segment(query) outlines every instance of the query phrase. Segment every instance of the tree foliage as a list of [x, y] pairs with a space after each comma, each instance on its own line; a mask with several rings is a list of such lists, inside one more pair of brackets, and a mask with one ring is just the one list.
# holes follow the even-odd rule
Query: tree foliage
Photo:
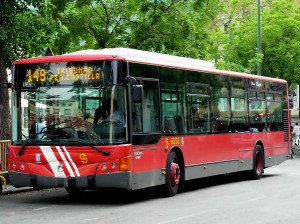
[[219, 4], [217, 0], [192, 1], [180, 0], [169, 0], [141, 1], [131, 0], [123, 1], [109, 0], [105, 1], [99, 0], [75, 0], [71, 1], [51, 0], [55, 7], [53, 13], [59, 20], [63, 24], [64, 30], [57, 41], [54, 51], [58, 53], [63, 53], [85, 48], [95, 48], [126, 47], [174, 54], [202, 58], [208, 56], [207, 46], [211, 44], [209, 40], [208, 22], [216, 15], [216, 10], [211, 10]]
[[1, 2], [1, 13], [0, 13], [2, 21], [0, 28], [0, 41], [2, 42], [4, 51], [3, 58], [7, 67], [10, 67], [12, 61], [20, 58], [36, 56], [45, 53], [47, 47], [51, 45], [56, 35], [57, 23], [49, 17], [49, 9], [50, 5], [46, 1], [32, 0], [5, 0]]
[[2, 84], [0, 90], [0, 122], [1, 126], [0, 139], [9, 139], [10, 134], [9, 129], [10, 123], [9, 102], [9, 98], [7, 88], [3, 88], [3, 83], [7, 83], [7, 68], [9, 68], [14, 60], [24, 57], [35, 56], [42, 54], [45, 50], [48, 44], [50, 44], [53, 40], [55, 22], [51, 21], [47, 16], [47, 5], [45, 1], [33, 0], [0, 0], [0, 83]]
[[[257, 74], [257, 63], [262, 62], [262, 75], [266, 76], [284, 78], [291, 84], [300, 82], [299, 70], [300, 66], [300, 37], [299, 33], [300, 21], [299, 0], [261, 0], [261, 26], [262, 48], [261, 54], [257, 54], [257, 1], [249, 0], [160, 0], [68, 0], [0, 0], [0, 82], [7, 82], [6, 68], [10, 67], [12, 61], [20, 58], [43, 55], [48, 47], [52, 47], [56, 55], [88, 48], [96, 49], [116, 47], [127, 47], [209, 60], [215, 60], [218, 68]], [[8, 93], [1, 87], [0, 112], [2, 121], [9, 122]]]
[[272, 77], [276, 77], [285, 79], [290, 83], [294, 82], [299, 83], [300, 79], [299, 72], [300, 35], [299, 34], [300, 20], [299, 3], [295, 0], [270, 0], [262, 1], [261, 10], [261, 54], [257, 54], [257, 33], [258, 27], [257, 23], [258, 19], [256, 2], [247, 0], [240, 1], [228, 0], [223, 3], [227, 5], [224, 8], [224, 24], [228, 26], [219, 33], [215, 32], [214, 36], [216, 43], [219, 41], [219, 47], [216, 56], [220, 68], [230, 69], [249, 72], [257, 74], [257, 62], [262, 62], [262, 75]]
[[215, 60], [218, 68], [256, 74], [258, 61], [262, 63], [262, 75], [266, 76], [284, 78], [290, 83], [299, 82], [298, 70], [299, 38], [298, 32], [299, 22], [299, 3], [295, 0], [261, 0], [261, 26], [262, 48], [261, 54], [257, 54], [257, 1], [249, 0], [224, 0], [220, 1], [214, 0], [196, 0], [192, 1], [182, 0], [156, 0], [152, 1], [118, 0], [74, 0], [70, 1], [52, 0], [53, 7], [52, 14], [62, 25], [59, 37], [56, 41], [55, 52], [62, 53], [89, 48], [129, 47], [134, 48], [210, 60]]

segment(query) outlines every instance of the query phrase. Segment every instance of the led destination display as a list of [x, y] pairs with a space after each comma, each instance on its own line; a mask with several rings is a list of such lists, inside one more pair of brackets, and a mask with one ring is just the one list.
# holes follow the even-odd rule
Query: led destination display
[[42, 86], [73, 85], [79, 82], [82, 84], [93, 84], [102, 83], [105, 79], [109, 79], [109, 74], [105, 75], [105, 71], [108, 73], [110, 65], [103, 65], [103, 61], [96, 61], [94, 62], [82, 62], [62, 63], [34, 64], [28, 65], [24, 68], [18, 67], [19, 71], [24, 74], [24, 81], [23, 86]]

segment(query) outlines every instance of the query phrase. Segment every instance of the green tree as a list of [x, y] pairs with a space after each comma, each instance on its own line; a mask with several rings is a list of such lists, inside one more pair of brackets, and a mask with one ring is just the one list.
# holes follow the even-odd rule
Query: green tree
[[214, 34], [214, 46], [219, 49], [214, 55], [217, 61], [218, 68], [240, 71], [244, 71], [257, 74], [257, 64], [260, 60], [262, 64], [262, 76], [276, 77], [285, 79], [290, 83], [299, 82], [300, 78], [299, 74], [300, 60], [299, 56], [300, 50], [299, 46], [300, 42], [299, 28], [300, 22], [300, 18], [299, 3], [295, 0], [268, 0], [262, 1], [261, 18], [261, 28], [262, 54], [258, 56], [257, 49], [257, 8], [256, 1], [245, 0], [242, 1], [228, 0], [222, 2], [226, 5], [223, 12], [223, 19], [219, 27]]
[[133, 0], [121, 1], [109, 0], [105, 1], [99, 0], [75, 0], [71, 1], [52, 0], [54, 7], [53, 14], [62, 24], [64, 29], [56, 43], [56, 48], [53, 50], [58, 53], [63, 53], [81, 49], [93, 48], [98, 49], [112, 47], [127, 47], [186, 56], [201, 58], [207, 57], [208, 53], [207, 46], [211, 44], [208, 38], [209, 36], [208, 23], [215, 17], [219, 0], [197, 0], [193, 1], [179, 0], [169, 0], [139, 1]]
[[1, 127], [0, 134], [0, 139], [10, 139], [10, 124], [9, 97], [7, 88], [3, 88], [3, 83], [7, 83], [7, 68], [9, 68], [14, 60], [25, 57], [41, 55], [45, 52], [47, 46], [51, 46], [51, 43], [55, 34], [53, 31], [57, 24], [47, 17], [48, 4], [47, 1], [31, 0], [0, 0], [0, 83], [2, 83], [2, 87], [0, 89], [0, 123]]
[[299, 33], [300, 21], [300, 12], [299, 3], [295, 0], [276, 0], [274, 1], [270, 1], [270, 7], [265, 10], [263, 16], [262, 36], [263, 40], [262, 45], [262, 52], [264, 56], [262, 61], [263, 65], [262, 69], [262, 73], [267, 76], [277, 77], [286, 79], [290, 83], [300, 83], [300, 37]]

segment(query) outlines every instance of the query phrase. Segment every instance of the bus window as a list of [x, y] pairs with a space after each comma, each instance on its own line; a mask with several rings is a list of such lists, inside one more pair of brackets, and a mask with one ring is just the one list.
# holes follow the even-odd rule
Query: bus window
[[268, 106], [267, 109], [268, 113], [267, 117], [267, 121], [270, 125], [270, 131], [281, 131], [283, 130], [282, 121], [283, 121], [282, 114], [282, 103], [280, 102], [276, 102], [272, 101], [274, 102], [268, 102]]
[[187, 90], [188, 108], [187, 116], [188, 132], [190, 134], [200, 134], [209, 133], [210, 131], [210, 111], [209, 107], [210, 103], [209, 90], [209, 86], [208, 84], [196, 83], [187, 83], [186, 86]]
[[250, 131], [256, 132], [259, 131], [263, 131], [266, 121], [266, 101], [257, 99], [250, 99], [249, 106], [249, 125]]
[[183, 86], [173, 85], [168, 85], [162, 84], [162, 92], [161, 96], [162, 102], [162, 121], [163, 133], [167, 135], [174, 134], [183, 134], [184, 132], [183, 105], [183, 97], [182, 97], [184, 90]]
[[231, 132], [239, 132], [248, 131], [246, 130], [247, 116], [247, 109], [245, 97], [245, 93], [243, 89], [239, 88], [232, 88], [231, 91], [231, 103], [230, 101], [231, 109]]
[[211, 102], [212, 122], [212, 132], [228, 132], [230, 129], [230, 119], [229, 92], [227, 87], [228, 85], [228, 78], [226, 77], [220, 76], [216, 78], [214, 85], [212, 89], [212, 98], [213, 98]]
[[209, 98], [207, 97], [193, 96], [188, 96], [188, 125], [189, 128], [188, 131], [189, 134], [201, 134], [210, 132], [210, 128], [209, 103]]

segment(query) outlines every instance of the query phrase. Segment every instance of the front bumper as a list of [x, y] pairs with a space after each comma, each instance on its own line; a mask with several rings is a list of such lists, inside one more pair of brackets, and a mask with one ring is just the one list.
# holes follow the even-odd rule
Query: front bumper
[[132, 183], [132, 172], [121, 172], [106, 174], [86, 176], [75, 177], [63, 178], [59, 178], [37, 175], [24, 173], [13, 171], [8, 171], [11, 184], [15, 187], [28, 187], [41, 188], [62, 187], [91, 189], [104, 188], [117, 188], [129, 190], [132, 189], [131, 183]]

